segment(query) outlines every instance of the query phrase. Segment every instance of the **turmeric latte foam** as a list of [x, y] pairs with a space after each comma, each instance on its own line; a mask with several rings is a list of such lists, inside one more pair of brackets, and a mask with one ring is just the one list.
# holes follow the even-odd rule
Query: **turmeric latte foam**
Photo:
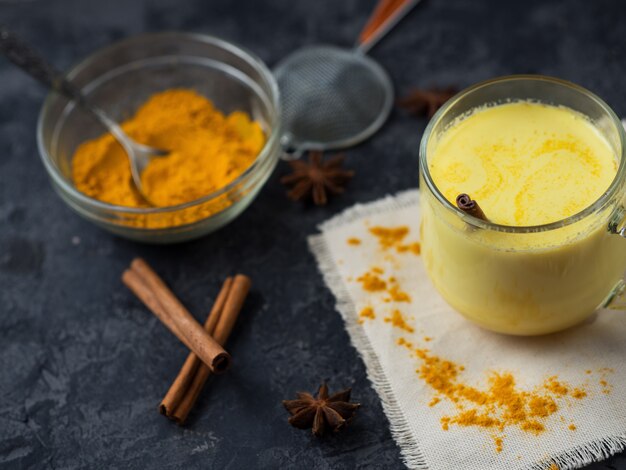
[[443, 136], [429, 162], [429, 168], [434, 182], [447, 199], [453, 203], [459, 193], [466, 193], [478, 202], [489, 219], [494, 223], [516, 226], [542, 225], [564, 219], [579, 212], [593, 203], [606, 191], [616, 174], [618, 164], [611, 146], [587, 118], [567, 108], [527, 102], [517, 102], [482, 109], [453, 125]]
[[[428, 190], [422, 174], [422, 253], [427, 272], [440, 293], [455, 309], [482, 326], [500, 332], [516, 334], [541, 334], [560, 330], [580, 322], [598, 308], [621, 279], [626, 265], [626, 240], [608, 233], [607, 224], [613, 208], [608, 207], [559, 228], [529, 233], [471, 227], [459, 214], [448, 209]], [[521, 101], [494, 106], [478, 108], [454, 122], [428, 139], [427, 154], [428, 170], [435, 185], [447, 200], [454, 205], [457, 194], [466, 193], [478, 202], [490, 222], [510, 226], [535, 226], [561, 221], [589, 207], [607, 191], [617, 173], [618, 157], [615, 150], [590, 120], [569, 108]]]

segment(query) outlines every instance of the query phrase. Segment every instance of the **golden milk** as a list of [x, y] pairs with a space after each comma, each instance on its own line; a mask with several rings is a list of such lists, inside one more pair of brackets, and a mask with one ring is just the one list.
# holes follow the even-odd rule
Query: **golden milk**
[[453, 203], [459, 193], [467, 193], [478, 202], [489, 219], [495, 223], [516, 226], [540, 225], [564, 219], [589, 206], [604, 193], [615, 176], [618, 162], [610, 145], [587, 118], [567, 108], [527, 102], [518, 102], [481, 109], [461, 120], [445, 132], [429, 161], [429, 168], [434, 182], [447, 199]]
[[[610, 213], [595, 213], [563, 227], [535, 233], [520, 233], [472, 228], [457, 214], [444, 208], [429, 191], [422, 190], [422, 252], [426, 269], [440, 293], [456, 309], [477, 323], [497, 331], [515, 334], [540, 334], [559, 330], [580, 322], [599, 306], [622, 277], [626, 264], [626, 240], [609, 234], [606, 223]], [[516, 102], [481, 108], [454, 122], [428, 144], [428, 169], [434, 183], [447, 200], [454, 204], [457, 194], [466, 193], [476, 200], [491, 222], [509, 226], [535, 226], [560, 221], [578, 213], [591, 205], [607, 191], [617, 172], [618, 158], [610, 144], [590, 120], [569, 108], [526, 102]]]

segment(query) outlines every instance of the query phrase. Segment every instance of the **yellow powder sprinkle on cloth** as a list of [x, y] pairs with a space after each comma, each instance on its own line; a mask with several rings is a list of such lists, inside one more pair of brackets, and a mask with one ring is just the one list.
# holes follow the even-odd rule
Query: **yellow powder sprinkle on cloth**
[[409, 252], [417, 255], [421, 255], [421, 246], [419, 242], [414, 242], [406, 244], [404, 242], [405, 238], [409, 235], [410, 229], [406, 226], [389, 227], [379, 226], [376, 226], [369, 228], [369, 232], [377, 238], [381, 249], [386, 250], [393, 248], [399, 253]]
[[378, 238], [379, 243], [382, 248], [385, 249], [398, 246], [409, 233], [409, 228], [405, 226], [393, 227], [388, 227], [376, 226], [369, 229], [370, 233]]
[[385, 299], [387, 301], [402, 302], [411, 303], [411, 298], [407, 292], [402, 291], [395, 278], [390, 278], [390, 285], [387, 291], [389, 297]]
[[358, 278], [357, 277], [357, 281], [361, 283], [364, 290], [371, 292], [384, 291], [387, 287], [387, 283], [381, 277], [377, 275], [375, 271], [371, 272], [367, 272]]
[[399, 310], [395, 309], [390, 315], [384, 318], [384, 322], [389, 323], [393, 326], [402, 330], [406, 331], [410, 333], [414, 332], [414, 327], [410, 326], [405, 317]]
[[362, 324], [367, 320], [374, 320], [376, 317], [376, 315], [373, 309], [373, 308], [368, 306], [362, 309], [359, 314], [359, 323]]
[[400, 302], [409, 303], [411, 302], [411, 298], [409, 294], [402, 290], [396, 278], [392, 276], [385, 280], [382, 275], [384, 272], [381, 268], [374, 266], [370, 268], [370, 270], [357, 278], [357, 282], [359, 282], [364, 290], [368, 292], [384, 292], [388, 295], [384, 299], [385, 302]]
[[[487, 388], [480, 388], [465, 382], [462, 375], [464, 367], [434, 354], [429, 349], [415, 348], [412, 342], [400, 337], [397, 344], [409, 350], [413, 357], [417, 358], [420, 365], [416, 371], [419, 377], [430, 386], [435, 394], [428, 406], [436, 406], [442, 399], [455, 406], [455, 414], [441, 416], [442, 429], [448, 431], [453, 424], [462, 427], [476, 427], [490, 430], [497, 452], [502, 451], [504, 443], [503, 432], [509, 427], [517, 427], [523, 431], [536, 435], [544, 432], [546, 419], [559, 410], [559, 403], [564, 404], [571, 387], [559, 380], [557, 376], [548, 377], [542, 384], [530, 390], [519, 388], [513, 373], [490, 371]], [[578, 399], [586, 397], [586, 392], [579, 386], [572, 395]], [[399, 315], [396, 321], [401, 325], [405, 324]], [[568, 429], [573, 430], [577, 428], [572, 424]]]

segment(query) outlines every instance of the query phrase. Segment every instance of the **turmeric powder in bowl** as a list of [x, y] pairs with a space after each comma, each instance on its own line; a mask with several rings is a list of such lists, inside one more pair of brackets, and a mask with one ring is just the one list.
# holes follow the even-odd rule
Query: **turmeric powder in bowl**
[[[251, 120], [246, 112], [236, 111], [227, 116], [213, 106], [212, 102], [195, 91], [187, 89], [170, 89], [151, 96], [136, 112], [134, 116], [120, 124], [125, 132], [137, 142], [167, 150], [169, 155], [152, 160], [141, 175], [144, 191], [150, 202], [158, 207], [168, 207], [191, 202], [221, 189], [237, 178], [252, 164], [263, 147], [266, 139], [260, 124]], [[106, 203], [129, 207], [149, 207], [134, 186], [127, 156], [123, 149], [111, 134], [107, 133], [95, 139], [83, 143], [77, 148], [72, 161], [72, 176], [76, 188], [88, 196]], [[159, 220], [158, 225], [162, 227], [187, 224], [208, 216], [229, 206], [229, 201], [222, 201], [217, 205], [199, 210], [189, 210], [172, 214], [168, 220]], [[145, 225], [146, 221], [140, 218], [127, 222], [132, 225]]]

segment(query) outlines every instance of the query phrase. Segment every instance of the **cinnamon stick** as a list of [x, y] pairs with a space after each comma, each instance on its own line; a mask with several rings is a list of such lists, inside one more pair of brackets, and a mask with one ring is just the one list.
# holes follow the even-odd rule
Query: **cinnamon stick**
[[170, 331], [183, 342], [186, 342], [182, 338], [182, 334], [167, 312], [165, 310], [149, 286], [144, 281], [139, 274], [131, 270], [125, 270], [122, 276], [122, 280], [125, 285], [143, 302], [145, 306], [149, 308]]
[[203, 328], [191, 315], [154, 271], [142, 260], [138, 258], [131, 263], [131, 268], [125, 271], [122, 277], [123, 282], [136, 294], [161, 321], [174, 334], [210, 368], [212, 372], [217, 374], [225, 372], [230, 364], [230, 356]]
[[471, 199], [471, 198], [468, 194], [462, 193], [457, 196], [456, 200], [456, 204], [459, 209], [468, 214], [481, 220], [488, 221], [488, 219], [476, 201]]
[[[160, 413], [168, 416], [172, 415], [173, 411], [178, 407], [195, 376], [201, 362], [195, 353], [190, 352], [185, 361], [179, 373], [161, 402], [159, 409]], [[224, 282], [204, 325], [204, 329], [213, 336], [214, 331], [220, 317], [233, 283], [233, 277], [228, 277]]]
[[[251, 285], [250, 279], [246, 276], [242, 274], [235, 276], [221, 315], [215, 328], [213, 336], [218, 343], [223, 345], [228, 339], [240, 312]], [[168, 416], [180, 424], [183, 424], [194, 405], [204, 385], [211, 374], [211, 371], [204, 364], [200, 364], [193, 379], [180, 403]]]

